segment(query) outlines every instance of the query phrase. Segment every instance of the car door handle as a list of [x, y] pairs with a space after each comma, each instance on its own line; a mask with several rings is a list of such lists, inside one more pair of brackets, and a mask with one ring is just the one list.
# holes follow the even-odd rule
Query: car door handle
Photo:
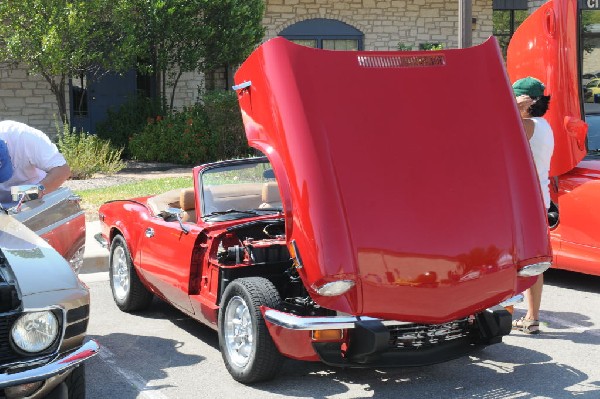
[[148, 238], [152, 238], [154, 235], [154, 229], [149, 227], [145, 231], [145, 236]]

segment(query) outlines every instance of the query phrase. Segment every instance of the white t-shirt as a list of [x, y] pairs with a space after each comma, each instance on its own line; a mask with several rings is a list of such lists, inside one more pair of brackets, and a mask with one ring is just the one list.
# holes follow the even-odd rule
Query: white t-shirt
[[0, 183], [0, 202], [11, 202], [10, 191], [11, 186], [26, 184], [37, 184], [46, 176], [46, 172], [55, 167], [61, 166], [66, 164], [66, 160], [58, 150], [55, 144], [51, 142], [47, 135], [42, 132], [23, 123], [8, 120], [6, 121], [0, 121], [0, 140], [6, 141], [13, 168], [13, 174], [11, 178], [5, 182]]
[[534, 117], [530, 119], [534, 122], [535, 126], [533, 134], [529, 141], [534, 161], [537, 171], [544, 202], [547, 210], [550, 206], [550, 200], [549, 177], [550, 163], [554, 148], [554, 137], [552, 129], [546, 120], [541, 117]]

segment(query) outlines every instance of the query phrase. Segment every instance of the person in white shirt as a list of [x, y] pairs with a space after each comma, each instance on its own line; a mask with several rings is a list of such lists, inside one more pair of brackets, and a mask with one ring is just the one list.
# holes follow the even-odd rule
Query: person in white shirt
[[[549, 185], [550, 181], [549, 175], [551, 158], [554, 150], [554, 135], [551, 127], [542, 116], [547, 112], [551, 97], [544, 95], [545, 86], [540, 80], [530, 77], [517, 80], [512, 86], [521, 115], [526, 135], [529, 141], [533, 158], [537, 171], [544, 204], [547, 210], [550, 209], [551, 204], [550, 189]], [[531, 334], [539, 333], [539, 315], [543, 286], [543, 275], [540, 275], [534, 285], [524, 292], [528, 308], [525, 316], [513, 321], [513, 328]]]
[[42, 131], [16, 121], [5, 120], [0, 122], [0, 202], [5, 203], [11, 201], [10, 190], [12, 186], [28, 184], [40, 184], [40, 195], [42, 196], [57, 189], [70, 177], [71, 171], [65, 159], [56, 146]]

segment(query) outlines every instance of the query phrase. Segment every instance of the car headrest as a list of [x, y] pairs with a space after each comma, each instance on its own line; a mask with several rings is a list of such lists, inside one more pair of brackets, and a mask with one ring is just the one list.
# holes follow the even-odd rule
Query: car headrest
[[279, 191], [277, 182], [268, 182], [264, 183], [262, 191], [262, 200], [264, 203], [268, 203], [281, 202], [281, 199]]
[[195, 209], [195, 192], [193, 187], [189, 188], [181, 189], [180, 194], [180, 208], [185, 211]]

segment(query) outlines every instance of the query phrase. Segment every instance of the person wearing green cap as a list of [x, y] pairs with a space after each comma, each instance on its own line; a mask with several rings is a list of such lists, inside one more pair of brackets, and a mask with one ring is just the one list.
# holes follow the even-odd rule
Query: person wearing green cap
[[[537, 171], [544, 204], [547, 210], [551, 207], [550, 190], [549, 186], [550, 182], [549, 172], [550, 168], [550, 163], [554, 148], [554, 137], [552, 129], [548, 122], [543, 117], [549, 108], [550, 96], [544, 95], [545, 87], [541, 81], [531, 76], [517, 80], [512, 86], [526, 135], [529, 141], [533, 158]], [[543, 285], [543, 275], [540, 275], [534, 285], [524, 292], [528, 308], [526, 315], [513, 321], [513, 328], [531, 334], [539, 333], [539, 313], [541, 304]]]

